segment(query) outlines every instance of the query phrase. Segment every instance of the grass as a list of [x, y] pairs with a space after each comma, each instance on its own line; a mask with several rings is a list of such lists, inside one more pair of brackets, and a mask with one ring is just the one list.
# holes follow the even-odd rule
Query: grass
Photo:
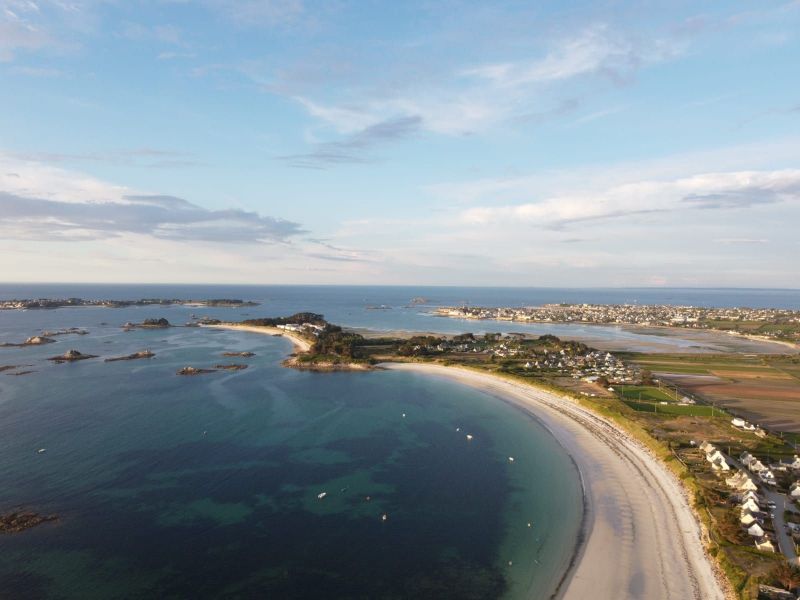
[[623, 386], [616, 386], [615, 388], [622, 396], [626, 400], [642, 400], [652, 402], [676, 402], [675, 398], [657, 387], [651, 386], [632, 386], [627, 385]]
[[723, 416], [724, 412], [711, 406], [699, 405], [683, 405], [675, 403], [663, 404], [656, 402], [642, 402], [627, 400], [623, 400], [624, 404], [637, 411], [668, 415], [711, 416]]

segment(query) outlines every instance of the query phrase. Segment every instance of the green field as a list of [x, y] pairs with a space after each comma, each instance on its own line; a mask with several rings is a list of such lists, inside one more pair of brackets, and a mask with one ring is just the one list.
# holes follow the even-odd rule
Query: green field
[[670, 402], [676, 402], [674, 395], [670, 395], [657, 387], [651, 386], [629, 386], [616, 386], [616, 391], [620, 393], [624, 399], [629, 400], [652, 402], [659, 402], [663, 401]]
[[642, 402], [627, 400], [623, 400], [624, 404], [637, 411], [642, 412], [647, 412], [659, 414], [674, 415], [707, 416], [718, 416], [725, 415], [724, 411], [705, 405], [681, 405], [676, 403], [660, 404], [657, 402]]

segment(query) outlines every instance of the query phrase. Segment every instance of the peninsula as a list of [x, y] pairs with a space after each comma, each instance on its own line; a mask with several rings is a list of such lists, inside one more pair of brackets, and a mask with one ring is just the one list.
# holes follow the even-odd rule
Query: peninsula
[[538, 323], [568, 323], [610, 325], [634, 325], [650, 327], [672, 327], [715, 330], [796, 344], [800, 342], [800, 311], [784, 309], [738, 308], [719, 308], [684, 306], [625, 304], [620, 305], [588, 304], [547, 304], [539, 307], [480, 307], [474, 306], [440, 307], [433, 312], [438, 316], [463, 319], [497, 320]]

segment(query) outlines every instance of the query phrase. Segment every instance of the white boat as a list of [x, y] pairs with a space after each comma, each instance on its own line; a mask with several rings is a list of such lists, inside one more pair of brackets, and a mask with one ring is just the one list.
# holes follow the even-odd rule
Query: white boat
[[388, 520], [388, 515], [384, 513], [381, 518], [384, 522]]
[[473, 437], [471, 434], [467, 434], [466, 437], [467, 440], [470, 441], [474, 438]]
[[46, 452], [46, 450], [45, 448], [41, 448], [39, 449], [38, 449], [37, 453], [41, 454]]
[[514, 457], [510, 456], [508, 458], [509, 462], [514, 462]]
[[327, 492], [322, 492], [317, 495], [317, 498], [321, 500], [327, 496]]

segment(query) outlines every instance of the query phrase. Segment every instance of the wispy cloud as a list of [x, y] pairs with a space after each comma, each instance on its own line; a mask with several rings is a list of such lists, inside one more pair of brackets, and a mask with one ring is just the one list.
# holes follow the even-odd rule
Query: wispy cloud
[[294, 167], [303, 168], [322, 169], [337, 165], [349, 163], [363, 163], [371, 160], [367, 152], [377, 145], [409, 137], [420, 130], [423, 120], [418, 116], [391, 119], [371, 125], [339, 141], [318, 144], [311, 153], [284, 156], [278, 157]]

